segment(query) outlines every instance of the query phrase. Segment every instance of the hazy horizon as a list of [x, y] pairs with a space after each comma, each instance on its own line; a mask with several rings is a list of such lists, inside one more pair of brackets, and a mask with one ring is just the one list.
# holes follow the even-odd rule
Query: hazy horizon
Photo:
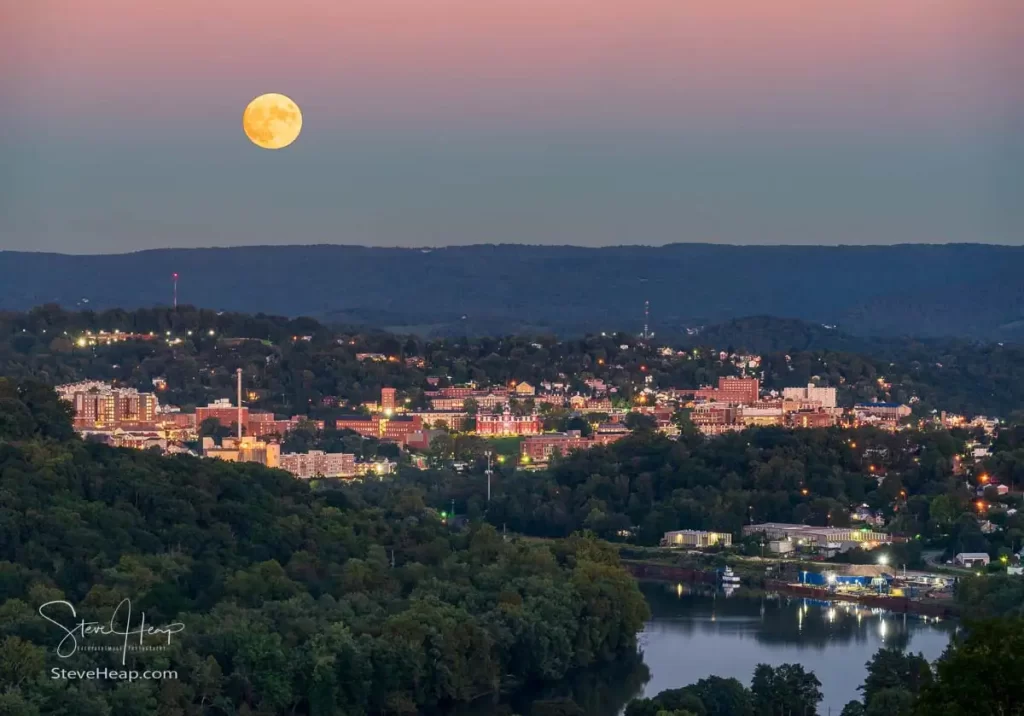
[[[311, 0], [285, 5], [264, 0], [149, 4], [126, 0], [38, 1], [13, 5], [0, 35], [6, 109], [0, 118], [0, 249], [92, 254], [210, 246], [334, 244], [413, 248], [498, 243], [599, 246], [699, 243], [743, 245], [1024, 244], [1024, 83], [1024, 5], [1016, 0], [866, 0], [844, 7], [789, 1], [724, 0], [697, 6], [665, 0], [612, 3], [515, 1]], [[303, 132], [292, 146], [276, 152], [254, 148], [241, 129], [242, 111], [252, 98], [267, 91], [287, 94], [303, 109]]]
[[613, 244], [602, 246], [589, 246], [577, 244], [548, 244], [520, 242], [409, 246], [375, 246], [363, 244], [329, 243], [257, 244], [176, 246], [165, 246], [123, 251], [57, 251], [22, 249], [0, 249], [0, 253], [47, 254], [70, 256], [112, 256], [172, 251], [264, 249], [268, 248], [293, 249], [329, 247], [337, 248], [415, 251], [437, 251], [454, 249], [492, 248], [507, 247], [549, 249], [613, 250], [618, 249], [663, 249], [678, 246], [701, 246], [725, 248], [792, 249], [831, 249], [854, 248], [877, 249], [905, 247], [954, 247], [983, 246], [997, 248], [1024, 249], [1024, 244], [1013, 244], [989, 242], [943, 242], [939, 243], [907, 242], [884, 244], [775, 244], [693, 242], [673, 242], [661, 244]]

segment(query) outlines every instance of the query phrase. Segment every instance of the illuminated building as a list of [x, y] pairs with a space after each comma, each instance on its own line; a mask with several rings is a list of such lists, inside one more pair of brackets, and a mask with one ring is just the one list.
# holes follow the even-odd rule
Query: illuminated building
[[415, 411], [409, 414], [419, 418], [424, 426], [433, 427], [438, 427], [439, 425], [445, 429], [456, 432], [464, 431], [469, 415], [464, 411], [450, 411], [434, 410], [432, 411]]
[[81, 429], [93, 428], [110, 429], [127, 425], [153, 425], [157, 417], [158, 403], [156, 396], [151, 393], [140, 393], [133, 389], [115, 388], [108, 384], [96, 382], [88, 382], [61, 386], [56, 389], [59, 395], [73, 406], [75, 427]]
[[817, 387], [810, 383], [804, 388], [785, 388], [783, 391], [783, 397], [788, 400], [817, 402], [824, 408], [835, 408], [837, 405], [837, 396], [836, 388], [832, 387]]
[[240, 438], [224, 438], [218, 447], [210, 437], [204, 437], [202, 442], [203, 456], [232, 462], [255, 462], [267, 467], [276, 468], [280, 466], [280, 445], [272, 442], [264, 442], [250, 436], [244, 436]]
[[418, 416], [406, 417], [387, 418], [380, 415], [370, 417], [356, 416], [346, 416], [338, 419], [335, 424], [337, 430], [351, 430], [361, 435], [403, 444], [410, 433], [423, 429], [422, 421]]
[[476, 419], [476, 434], [483, 436], [502, 436], [525, 435], [535, 435], [541, 433], [541, 418], [536, 414], [525, 416], [513, 416], [507, 405], [501, 414], [490, 413], [478, 415]]
[[381, 390], [381, 395], [380, 406], [383, 413], [388, 414], [395, 412], [396, 407], [396, 389], [392, 387], [383, 387]]
[[703, 548], [717, 546], [728, 547], [732, 546], [732, 534], [691, 530], [667, 531], [661, 541], [661, 546]]
[[280, 456], [280, 468], [287, 471], [300, 478], [307, 479], [317, 477], [353, 477], [357, 474], [355, 464], [355, 455], [347, 453], [328, 453], [321, 451], [310, 451], [305, 453], [285, 453]]
[[704, 400], [737, 405], [751, 404], [757, 402], [760, 389], [759, 381], [755, 378], [737, 377], [719, 377], [717, 388], [703, 388], [695, 391], [695, 398]]

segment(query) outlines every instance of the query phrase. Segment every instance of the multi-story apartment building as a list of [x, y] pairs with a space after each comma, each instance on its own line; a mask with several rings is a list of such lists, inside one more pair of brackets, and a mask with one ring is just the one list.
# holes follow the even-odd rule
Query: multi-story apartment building
[[837, 392], [835, 387], [817, 387], [809, 383], [806, 388], [798, 387], [785, 388], [783, 391], [783, 397], [788, 400], [803, 401], [810, 401], [820, 403], [821, 407], [828, 409], [837, 407]]
[[280, 467], [299, 478], [306, 479], [318, 477], [353, 477], [357, 474], [355, 464], [355, 455], [346, 453], [328, 453], [321, 451], [311, 451], [304, 453], [286, 453], [280, 455]]
[[62, 386], [57, 389], [58, 394], [74, 407], [74, 425], [81, 429], [94, 428], [111, 429], [128, 425], [153, 425], [157, 419], [158, 403], [156, 396], [151, 393], [140, 393], [135, 389], [115, 388], [108, 384], [92, 382]]
[[739, 405], [751, 404], [757, 402], [760, 390], [759, 379], [743, 377], [719, 377], [717, 388], [702, 388], [694, 392], [698, 400], [704, 400]]

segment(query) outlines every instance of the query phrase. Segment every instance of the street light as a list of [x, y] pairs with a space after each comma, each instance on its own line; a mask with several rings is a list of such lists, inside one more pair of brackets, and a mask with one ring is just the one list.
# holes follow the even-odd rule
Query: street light
[[880, 565], [884, 566], [888, 565], [889, 561], [889, 556], [884, 554], [879, 556], [878, 561]]

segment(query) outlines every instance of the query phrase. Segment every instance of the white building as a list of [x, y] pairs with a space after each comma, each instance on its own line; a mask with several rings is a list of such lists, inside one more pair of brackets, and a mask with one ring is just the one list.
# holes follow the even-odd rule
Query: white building
[[892, 535], [872, 531], [867, 528], [850, 528], [820, 527], [798, 524], [772, 523], [764, 523], [744, 526], [742, 532], [744, 536], [762, 533], [770, 540], [788, 540], [794, 542], [799, 546], [826, 548], [830, 546], [839, 546], [845, 543], [851, 544], [858, 543], [868, 548], [878, 544], [892, 543]]
[[832, 387], [817, 387], [812, 384], [808, 384], [806, 388], [785, 388], [783, 391], [783, 398], [787, 400], [816, 402], [820, 402], [823, 408], [835, 408], [837, 405], [837, 395], [836, 388]]
[[987, 566], [991, 560], [987, 553], [958, 553], [954, 559], [955, 563], [966, 567]]

